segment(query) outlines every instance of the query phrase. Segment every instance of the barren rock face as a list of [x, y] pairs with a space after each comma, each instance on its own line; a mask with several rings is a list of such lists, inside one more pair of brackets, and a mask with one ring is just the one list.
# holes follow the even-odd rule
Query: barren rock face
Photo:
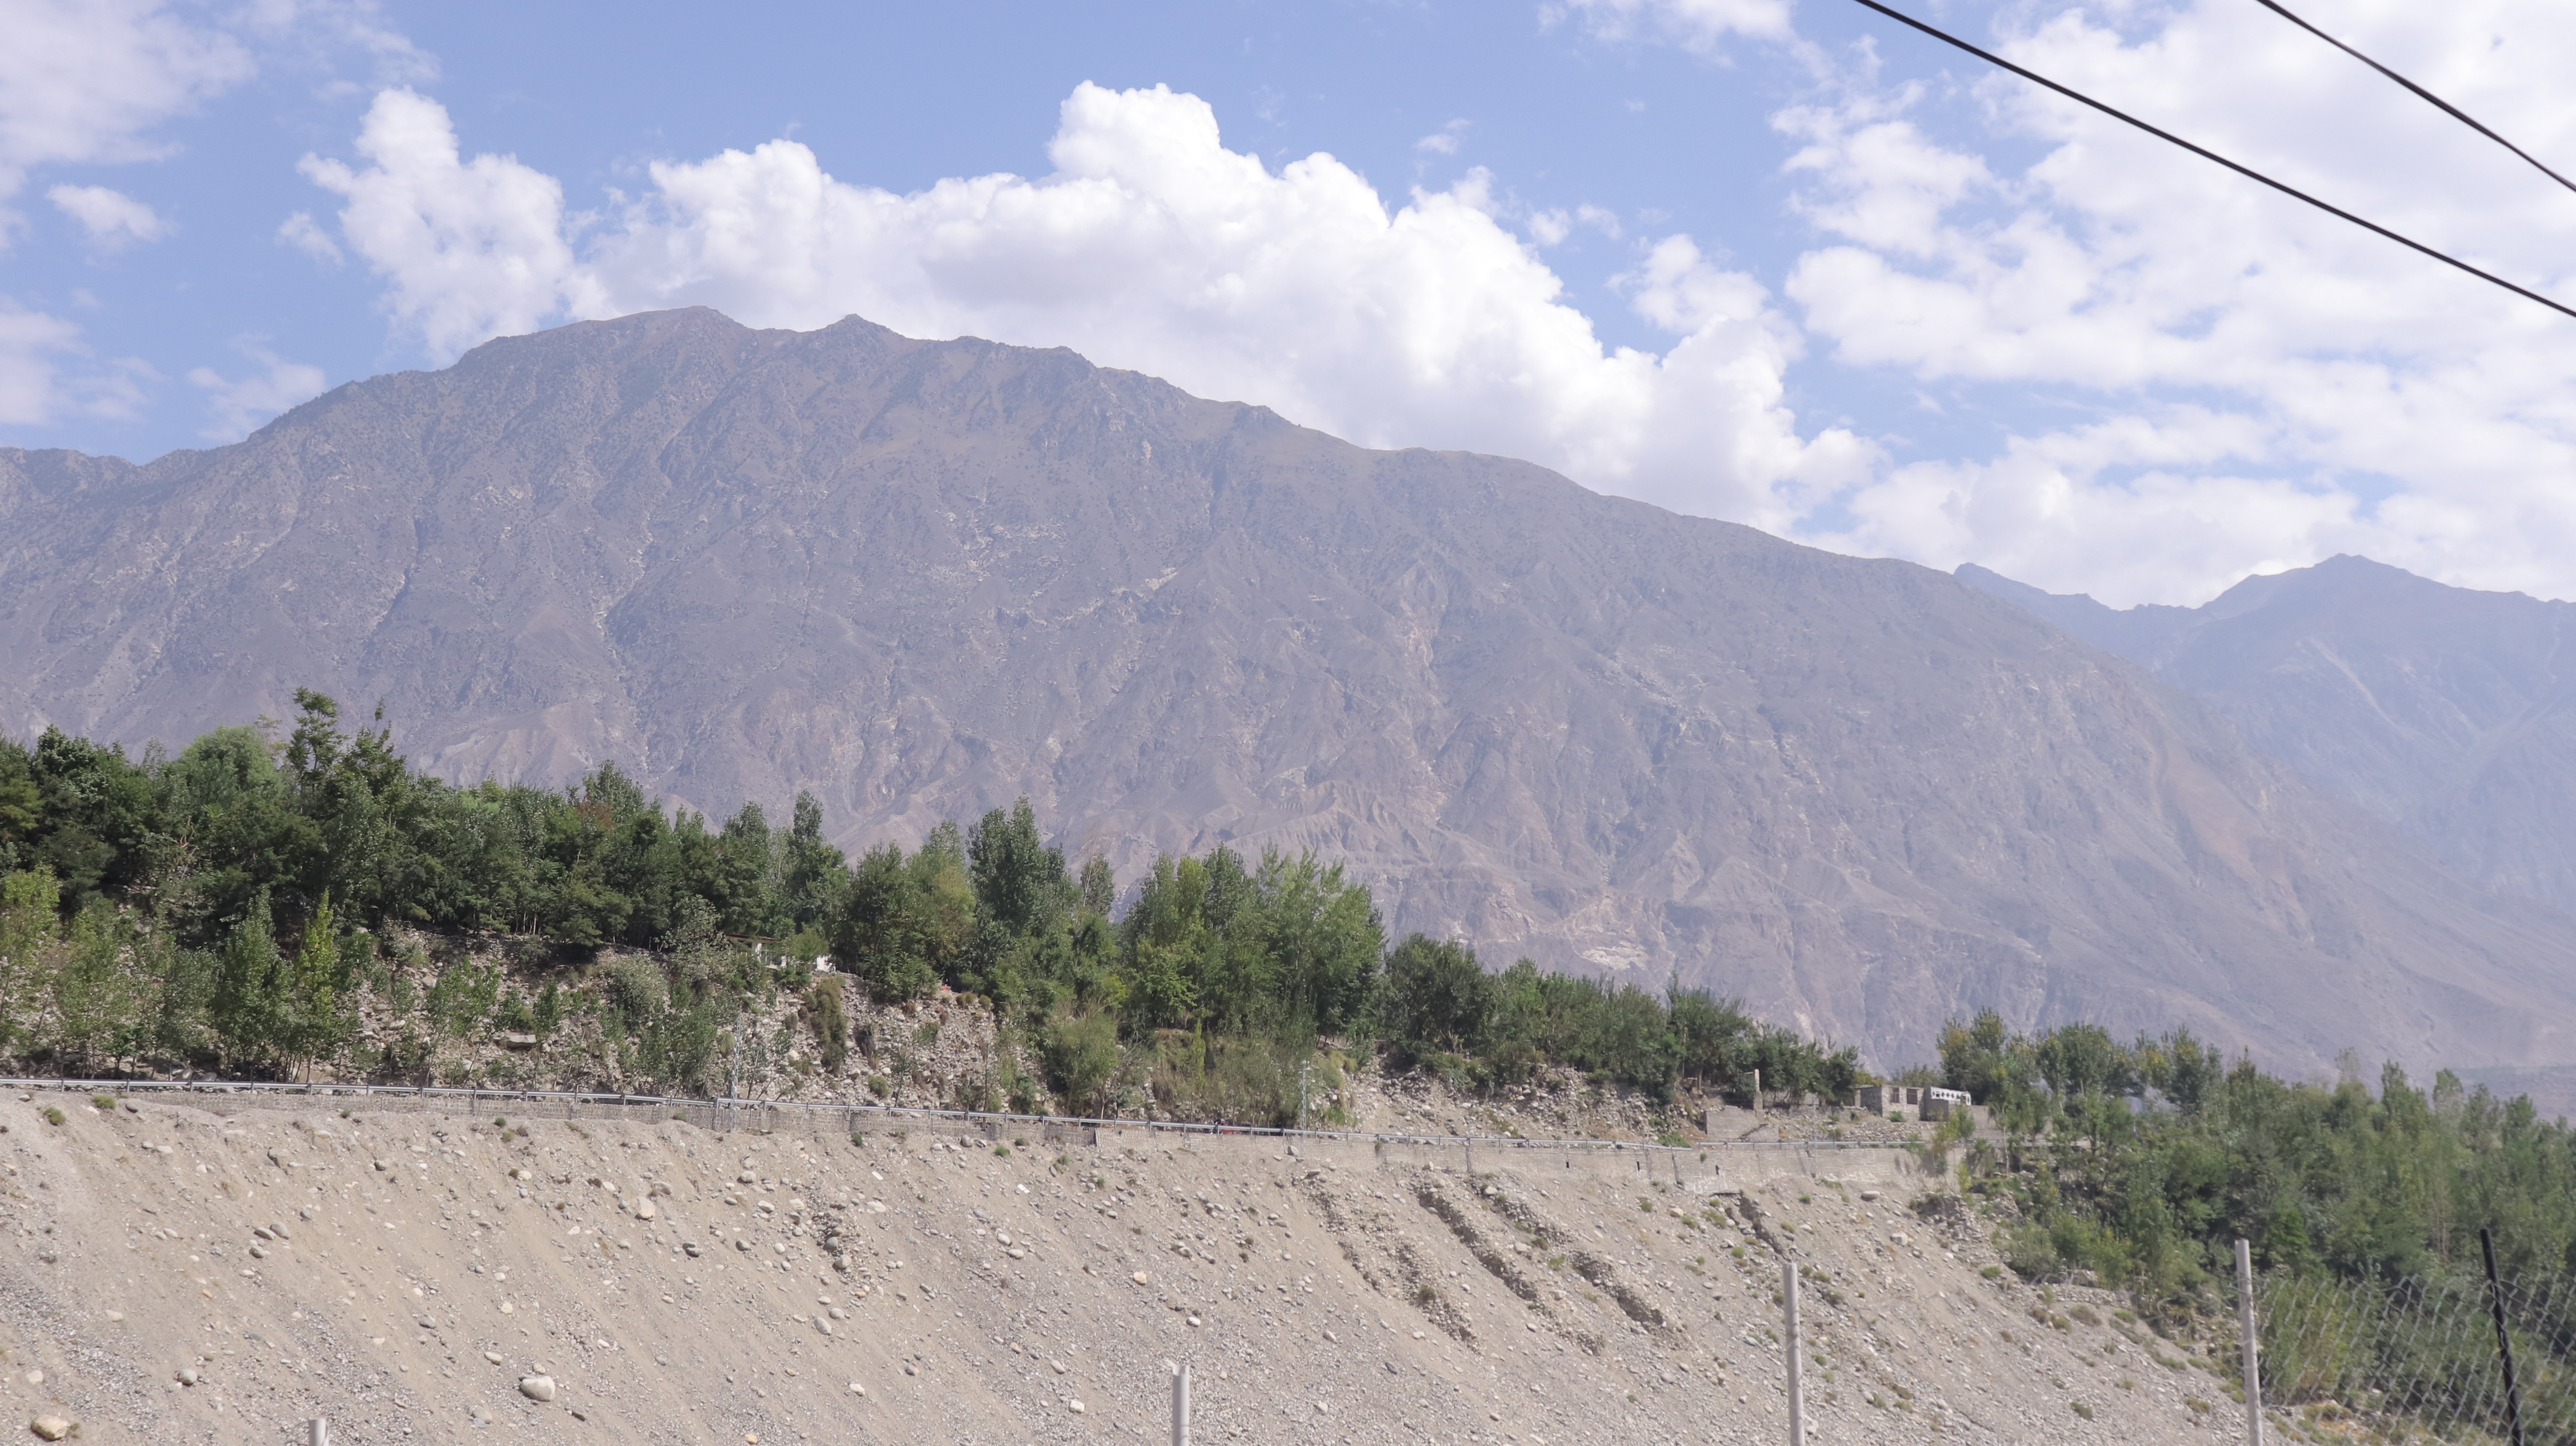
[[[1468, 1165], [1457, 1149], [1336, 1143], [1128, 1134], [1008, 1155], [927, 1129], [723, 1135], [668, 1121], [541, 1121], [526, 1139], [432, 1112], [248, 1110], [226, 1116], [160, 1103], [43, 1126], [34, 1103], [0, 1098], [7, 1221], [59, 1248], [10, 1263], [0, 1313], [15, 1408], [102, 1441], [260, 1441], [319, 1416], [339, 1442], [454, 1441], [504, 1422], [541, 1440], [1066, 1442], [1073, 1431], [1164, 1440], [1172, 1396], [1167, 1362], [1189, 1362], [1195, 1439], [1514, 1439], [1568, 1446], [1647, 1440], [1779, 1441], [1787, 1427], [1778, 1289], [1785, 1260], [1800, 1269], [1810, 1430], [1833, 1442], [2206, 1443], [2211, 1411], [2233, 1412], [2217, 1379], [2165, 1354], [2220, 1361], [2228, 1341], [2160, 1341], [2112, 1318], [2106, 1293], [2058, 1286], [2053, 1329], [2039, 1291], [2013, 1283], [1965, 1208], [1907, 1209], [1926, 1181], [1908, 1150], [1543, 1151], [1488, 1140]], [[208, 1248], [293, 1205], [295, 1238], [253, 1269], [212, 1261]], [[630, 1170], [670, 1186], [663, 1222], [633, 1222], [601, 1183]], [[757, 1209], [793, 1198], [830, 1203], [831, 1234]], [[694, 1260], [675, 1246], [684, 1229], [756, 1244]], [[760, 1189], [730, 1181], [746, 1151], [761, 1161]], [[413, 1163], [389, 1175], [371, 1168], [387, 1152]]]
[[1074, 857], [1103, 852], [1129, 877], [1160, 848], [1318, 849], [1373, 884], [1391, 923], [1660, 988], [1674, 974], [1894, 1064], [1925, 1055], [1943, 1018], [1993, 1005], [2019, 1026], [2090, 1017], [2122, 1033], [2183, 1023], [2294, 1071], [2351, 1049], [2422, 1065], [2576, 1060], [2576, 923], [2460, 886], [2393, 831], [2254, 754], [2217, 716], [1996, 598], [1911, 564], [1843, 558], [1589, 492], [1537, 467], [1478, 455], [1374, 452], [1060, 352], [907, 340], [855, 319], [816, 333], [757, 332], [690, 310], [492, 342], [451, 368], [344, 386], [232, 447], [135, 466], [59, 453], [0, 453], [0, 723], [22, 734], [46, 724], [139, 743], [289, 710], [297, 684], [388, 707], [400, 744], [449, 775], [563, 782], [612, 757], [655, 788], [713, 812], [813, 788], [839, 841], [854, 847], [1029, 796]]

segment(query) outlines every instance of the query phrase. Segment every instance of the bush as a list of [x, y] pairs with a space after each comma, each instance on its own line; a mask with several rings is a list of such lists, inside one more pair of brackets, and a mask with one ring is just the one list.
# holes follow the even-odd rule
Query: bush
[[66, 1123], [67, 1117], [60, 1108], [48, 1106], [42, 1114], [49, 1124], [60, 1126]]
[[1473, 950], [1462, 943], [1433, 940], [1417, 932], [1404, 938], [1387, 957], [1380, 1009], [1382, 1033], [1393, 1046], [1399, 1066], [1430, 1054], [1470, 1054], [1482, 1047], [1493, 1005], [1493, 982], [1479, 964]]
[[608, 968], [608, 1002], [628, 1033], [643, 1027], [660, 1013], [668, 999], [666, 982], [659, 966], [648, 957], [630, 956], [615, 960]]
[[823, 1068], [837, 1075], [844, 1067], [849, 1056], [850, 1031], [844, 1007], [842, 977], [835, 974], [816, 978], [807, 988], [805, 1002], [806, 1019], [817, 1040]]
[[1098, 1116], [1105, 1103], [1105, 1093], [1120, 1065], [1116, 1018], [1106, 1014], [1079, 1016], [1064, 1014], [1050, 1020], [1043, 1031], [1039, 1054], [1050, 1087], [1073, 1111]]

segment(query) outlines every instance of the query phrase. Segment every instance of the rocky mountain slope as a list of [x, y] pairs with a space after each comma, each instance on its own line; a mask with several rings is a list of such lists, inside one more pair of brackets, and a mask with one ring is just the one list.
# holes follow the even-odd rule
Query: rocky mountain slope
[[1624, 1158], [1439, 1152], [1142, 1135], [1022, 1150], [932, 1131], [725, 1133], [673, 1121], [490, 1120], [356, 1105], [215, 1113], [146, 1099], [107, 1108], [52, 1093], [0, 1100], [0, 1212], [13, 1242], [0, 1256], [0, 1412], [73, 1426], [90, 1446], [179, 1441], [271, 1446], [323, 1416], [343, 1446], [479, 1439], [489, 1429], [526, 1442], [1075, 1441], [1164, 1435], [1170, 1361], [1191, 1365], [1196, 1440], [1777, 1442], [1787, 1427], [1775, 1292], [1785, 1256], [1804, 1276], [1810, 1427], [1820, 1441], [2203, 1442], [2235, 1409], [2223, 1393], [2224, 1340], [2163, 1339], [2113, 1316], [2107, 1296], [1987, 1279], [1986, 1225], [1955, 1209], [1919, 1215], [1912, 1157], [1899, 1151], [1654, 1153], [1668, 1180]]
[[2254, 744], [2346, 799], [2416, 836], [2456, 873], [2499, 890], [2576, 909], [2576, 652], [2562, 649], [2576, 605], [2449, 587], [2360, 557], [2341, 556], [2309, 568], [2249, 578], [2199, 609], [2147, 606], [2116, 612], [2087, 597], [2048, 594], [1970, 565], [1958, 575], [2105, 649], [2133, 659], [2218, 708]]
[[856, 319], [813, 333], [761, 332], [685, 310], [492, 342], [448, 369], [346, 385], [231, 447], [136, 465], [57, 453], [0, 454], [0, 726], [25, 736], [47, 723], [139, 744], [286, 709], [297, 684], [386, 705], [400, 742], [450, 775], [566, 780], [612, 756], [655, 788], [713, 811], [814, 788], [843, 843], [898, 837], [1029, 794], [1074, 857], [1103, 852], [1129, 877], [1158, 848], [1312, 848], [1351, 863], [1400, 929], [1464, 936], [1489, 955], [1712, 986], [1888, 1065], [1925, 1054], [1943, 1017], [1993, 1005], [2018, 1024], [2096, 1018], [2123, 1033], [2184, 1023], [2295, 1071], [2350, 1048], [2423, 1066], [2576, 1061], [2576, 922], [2460, 885], [2400, 834], [2257, 753], [2211, 710], [1973, 586], [1906, 563], [1847, 559], [1589, 492], [1534, 466], [1476, 455], [1372, 451], [1060, 352], [905, 339]]

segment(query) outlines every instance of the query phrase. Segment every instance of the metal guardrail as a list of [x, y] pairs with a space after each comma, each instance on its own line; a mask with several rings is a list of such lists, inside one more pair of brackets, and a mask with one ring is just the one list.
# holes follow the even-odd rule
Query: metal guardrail
[[708, 1111], [730, 1121], [747, 1112], [821, 1118], [844, 1116], [852, 1133], [866, 1120], [915, 1119], [966, 1123], [993, 1138], [1008, 1129], [1124, 1131], [1305, 1141], [1525, 1150], [1624, 1152], [1677, 1156], [1706, 1151], [1831, 1151], [1908, 1149], [1905, 1144], [1834, 1140], [1716, 1141], [1678, 1146], [1616, 1140], [1419, 1134], [1264, 1127], [1177, 1121], [1022, 1114], [897, 1105], [432, 1086], [189, 1080], [171, 1081], [0, 1077], [0, 1088], [81, 1094], [263, 1096], [320, 1100], [367, 1099], [450, 1103], [473, 1115], [494, 1106], [667, 1110], [689, 1115]]

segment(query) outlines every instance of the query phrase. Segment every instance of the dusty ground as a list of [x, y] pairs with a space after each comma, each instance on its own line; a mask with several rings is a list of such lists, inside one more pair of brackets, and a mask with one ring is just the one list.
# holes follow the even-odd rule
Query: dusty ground
[[[1980, 1277], [1992, 1256], [1965, 1217], [1913, 1212], [1925, 1185], [1897, 1150], [1558, 1151], [1346, 1145], [1290, 1155], [1278, 1141], [1105, 1133], [1096, 1145], [995, 1142], [917, 1130], [849, 1139], [711, 1132], [675, 1122], [529, 1122], [526, 1136], [482, 1120], [387, 1112], [253, 1110], [228, 1117], [154, 1100], [102, 1111], [80, 1096], [0, 1097], [1, 1207], [14, 1247], [0, 1254], [0, 1418], [14, 1432], [44, 1413], [79, 1422], [84, 1443], [299, 1443], [302, 1419], [327, 1415], [341, 1444], [479, 1440], [666, 1443], [1167, 1440], [1168, 1361], [1191, 1362], [1200, 1442], [1782, 1442], [1786, 1423], [1776, 1290], [1784, 1251], [1807, 1271], [1812, 1441], [2213, 1442], [2238, 1431], [2236, 1409], [2211, 1373], [2093, 1304]], [[519, 1391], [536, 1374], [556, 1383], [547, 1404]]]

